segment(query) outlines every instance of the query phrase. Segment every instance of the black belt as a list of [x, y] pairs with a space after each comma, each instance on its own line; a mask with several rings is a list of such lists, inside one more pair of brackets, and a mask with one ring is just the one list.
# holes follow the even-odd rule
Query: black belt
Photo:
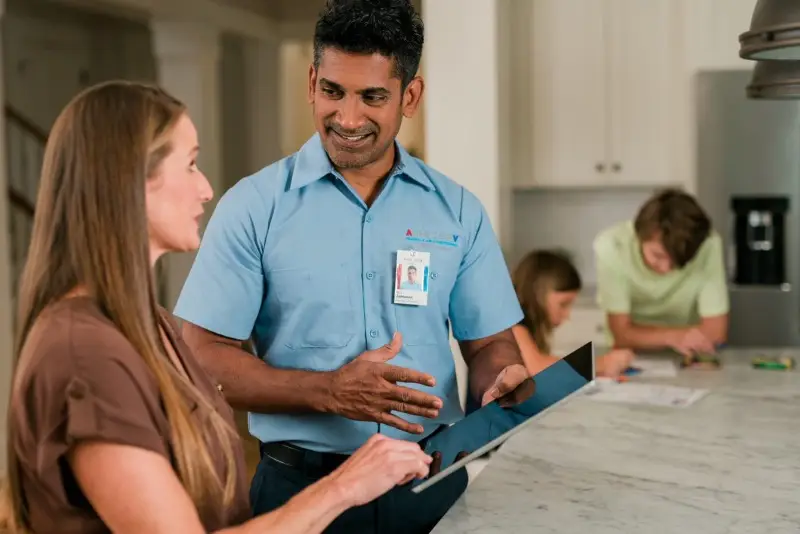
[[[259, 447], [261, 458], [267, 457], [273, 461], [305, 473], [308, 476], [319, 478], [328, 475], [348, 459], [349, 455], [335, 453], [311, 451], [285, 442], [273, 442], [267, 443], [259, 442]], [[448, 426], [442, 424], [439, 428], [419, 442], [420, 446], [424, 449], [425, 443], [437, 433]]]
[[348, 459], [350, 455], [312, 451], [283, 442], [273, 442], [269, 443], [260, 443], [260, 453], [262, 458], [267, 457], [275, 462], [303, 472], [308, 476], [319, 477], [328, 475]]

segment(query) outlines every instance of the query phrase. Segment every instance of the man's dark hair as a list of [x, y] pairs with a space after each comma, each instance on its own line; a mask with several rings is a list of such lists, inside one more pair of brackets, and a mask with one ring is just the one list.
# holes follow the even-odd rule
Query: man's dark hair
[[678, 268], [682, 268], [692, 260], [711, 232], [711, 221], [700, 205], [691, 195], [676, 189], [667, 189], [657, 193], [644, 204], [637, 215], [634, 223], [636, 234], [641, 241], [646, 241], [656, 237], [660, 239], [667, 253]]
[[394, 60], [394, 75], [400, 78], [403, 89], [407, 86], [417, 73], [424, 43], [424, 26], [420, 16], [411, 4], [411, 0], [328, 0], [316, 23], [314, 38], [314, 67], [318, 69], [324, 48], [334, 48], [348, 53], [369, 55], [377, 53]]
[[413, 265], [412, 265], [408, 267], [407, 271], [409, 271], [413, 270], [415, 272], [417, 271], [416, 267]]

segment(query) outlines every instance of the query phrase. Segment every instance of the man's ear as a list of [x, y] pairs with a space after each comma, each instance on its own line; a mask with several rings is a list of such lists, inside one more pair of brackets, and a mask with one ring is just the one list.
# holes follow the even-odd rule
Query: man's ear
[[308, 84], [307, 103], [312, 104], [314, 100], [315, 91], [317, 80], [317, 73], [312, 62], [309, 66]]
[[424, 81], [421, 76], [415, 76], [407, 86], [403, 94], [403, 104], [402, 108], [403, 116], [407, 118], [412, 118], [417, 111], [422, 100], [425, 87]]

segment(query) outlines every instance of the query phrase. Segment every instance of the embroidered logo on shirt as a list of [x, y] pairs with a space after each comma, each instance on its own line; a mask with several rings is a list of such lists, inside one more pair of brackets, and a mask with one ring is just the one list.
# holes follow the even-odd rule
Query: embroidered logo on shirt
[[455, 234], [449, 234], [441, 232], [435, 232], [420, 230], [407, 229], [405, 236], [406, 241], [409, 241], [435, 244], [445, 246], [454, 247], [458, 246], [459, 235]]

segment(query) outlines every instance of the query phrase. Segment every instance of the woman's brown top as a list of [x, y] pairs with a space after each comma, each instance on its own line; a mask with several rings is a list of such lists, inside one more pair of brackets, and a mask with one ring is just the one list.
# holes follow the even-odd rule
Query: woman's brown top
[[[63, 299], [49, 308], [37, 319], [26, 341], [22, 357], [25, 362], [11, 401], [17, 433], [13, 445], [19, 462], [21, 482], [33, 531], [39, 533], [101, 533], [110, 532], [88, 502], [77, 483], [66, 459], [67, 452], [78, 443], [88, 440], [109, 442], [139, 447], [162, 455], [172, 463], [169, 425], [155, 378], [135, 349], [92, 300], [85, 297]], [[215, 408], [234, 426], [233, 411], [184, 343], [172, 318], [163, 312], [162, 325], [186, 371], [196, 387], [210, 399]], [[237, 441], [234, 449], [237, 455], [237, 494], [232, 506], [226, 509], [198, 510], [208, 532], [241, 523], [250, 516], [243, 449]], [[225, 464], [220, 450], [211, 450], [221, 477], [225, 478]], [[130, 498], [122, 493], [120, 499]]]

